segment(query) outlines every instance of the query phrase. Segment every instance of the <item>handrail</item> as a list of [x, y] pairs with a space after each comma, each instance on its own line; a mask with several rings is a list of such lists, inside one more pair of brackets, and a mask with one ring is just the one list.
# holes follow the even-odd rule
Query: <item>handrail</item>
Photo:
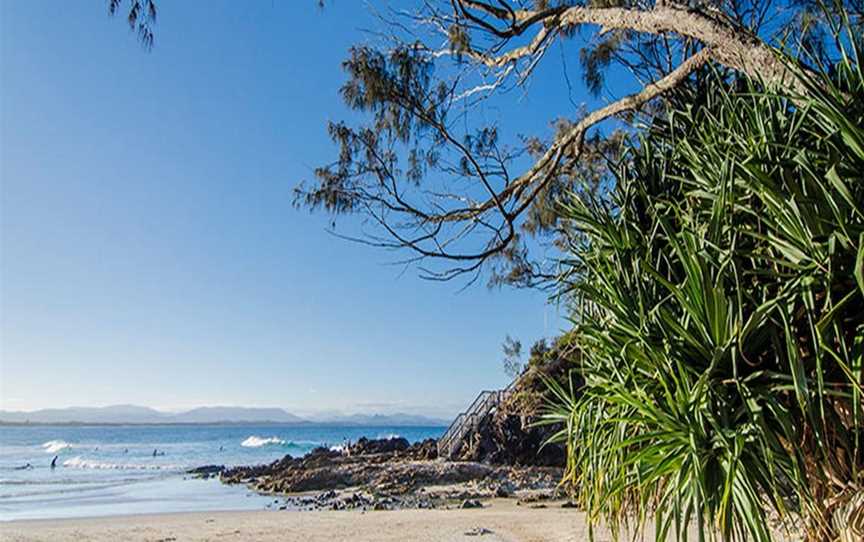
[[443, 441], [445, 443], [452, 439], [453, 434], [459, 430], [464, 419], [472, 414], [477, 407], [479, 402], [493, 392], [489, 390], [485, 390], [480, 393], [466, 410], [458, 415], [448, 428], [444, 435], [439, 439], [439, 443]]
[[451, 457], [465, 438], [469, 431], [476, 430], [479, 423], [508, 397], [512, 393], [518, 378], [502, 390], [484, 390], [480, 392], [468, 408], [456, 417], [437, 443], [439, 457]]

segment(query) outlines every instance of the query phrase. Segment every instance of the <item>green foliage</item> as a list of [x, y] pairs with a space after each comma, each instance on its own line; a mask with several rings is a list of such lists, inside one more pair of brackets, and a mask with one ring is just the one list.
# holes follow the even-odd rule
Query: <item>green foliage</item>
[[677, 108], [647, 131], [617, 171], [618, 183], [609, 200], [572, 196], [561, 212], [580, 235], [573, 238], [561, 286], [575, 307], [573, 341], [580, 352], [580, 372], [586, 383], [577, 394], [551, 381], [559, 403], [548, 412], [546, 420], [565, 424], [557, 438], [568, 443], [568, 478], [593, 522], [603, 520], [617, 532], [642, 525], [653, 515], [658, 537], [683, 536], [688, 524], [698, 529], [700, 539], [771, 540], [768, 518], [773, 512], [785, 520], [803, 519], [808, 538], [821, 541], [856, 536], [842, 531], [864, 520], [864, 422], [862, 418], [862, 372], [864, 349], [864, 77], [853, 38], [849, 52], [825, 77], [804, 79], [805, 96], [779, 96], [764, 92], [754, 83], [741, 93], [717, 76], [693, 104]]
[[[130, 30], [135, 31], [142, 46], [148, 50], [152, 49], [154, 42], [154, 35], [153, 28], [156, 22], [157, 14], [157, 10], [155, 0], [129, 0], [126, 15], [126, 21], [129, 26]], [[125, 0], [108, 0], [108, 12], [113, 17], [123, 6]]]
[[549, 342], [544, 338], [532, 344], [525, 364], [521, 360], [522, 347], [520, 343], [508, 336], [503, 345], [505, 370], [514, 377], [518, 377], [518, 381], [508, 405], [510, 412], [526, 416], [536, 417], [542, 414], [546, 406], [554, 396], [547, 385], [548, 381], [563, 383], [569, 380], [572, 369], [578, 358], [578, 352], [574, 347], [571, 333], [566, 333]]

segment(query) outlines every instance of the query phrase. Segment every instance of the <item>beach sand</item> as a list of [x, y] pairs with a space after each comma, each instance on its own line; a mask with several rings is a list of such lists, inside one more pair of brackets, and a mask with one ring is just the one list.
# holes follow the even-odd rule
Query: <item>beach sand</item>
[[[57, 520], [26, 520], [0, 523], [0, 539], [4, 542], [43, 541], [160, 541], [164, 542], [205, 541], [279, 541], [328, 542], [345, 540], [356, 541], [449, 541], [453, 540], [490, 542], [501, 541], [588, 541], [584, 513], [550, 503], [547, 508], [531, 508], [527, 505], [517, 506], [513, 499], [497, 499], [486, 503], [483, 509], [369, 511], [325, 511], [315, 512], [269, 511], [205, 512]], [[611, 540], [604, 532], [594, 538], [600, 542]]]
[[[544, 507], [519, 506], [514, 499], [495, 499], [484, 503], [483, 509], [406, 509], [390, 511], [225, 511], [121, 516], [94, 518], [0, 522], [0, 542], [66, 541], [73, 542], [98, 541], [123, 542], [127, 541], [168, 542], [205, 541], [322, 542], [346, 541], [359, 542], [439, 542], [443, 541], [514, 542], [541, 542], [550, 541], [581, 542], [589, 540], [585, 514], [579, 510], [561, 507], [561, 503], [548, 503]], [[613, 542], [609, 530], [595, 527], [594, 538], [595, 542]], [[778, 532], [773, 533], [777, 542], [800, 542], [801, 537]], [[647, 525], [641, 541], [654, 542], [653, 525]], [[692, 527], [688, 532], [688, 540], [698, 540], [697, 533]], [[633, 539], [626, 536], [621, 540]]]

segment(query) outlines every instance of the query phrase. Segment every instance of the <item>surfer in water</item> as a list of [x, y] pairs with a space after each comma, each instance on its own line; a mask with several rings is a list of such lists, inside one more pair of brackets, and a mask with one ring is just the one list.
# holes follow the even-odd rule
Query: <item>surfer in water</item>
[[56, 467], [56, 463], [59, 456], [55, 455], [51, 462], [50, 467], [53, 471]]

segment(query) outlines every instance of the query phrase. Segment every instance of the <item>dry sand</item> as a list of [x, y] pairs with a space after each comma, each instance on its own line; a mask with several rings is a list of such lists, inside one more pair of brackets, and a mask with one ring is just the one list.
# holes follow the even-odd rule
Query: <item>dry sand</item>
[[[460, 541], [495, 542], [499, 541], [526, 542], [557, 541], [583, 542], [589, 540], [584, 513], [574, 509], [561, 508], [559, 503], [548, 503], [546, 508], [533, 508], [529, 505], [518, 506], [513, 498], [487, 501], [483, 509], [364, 511], [261, 511], [205, 512], [56, 520], [25, 520], [0, 523], [0, 542], [56, 541], [61, 542], [107, 541], [114, 542], [137, 541], [160, 542], [213, 541], [316, 542], [351, 541], [355, 542]], [[595, 542], [612, 542], [609, 531], [595, 528], [594, 538]], [[777, 541], [799, 541], [798, 537], [775, 533]], [[653, 526], [647, 526], [643, 542], [653, 542]], [[688, 540], [697, 540], [695, 529], [688, 532]]]
[[[350, 511], [293, 512], [289, 511], [213, 512], [166, 514], [59, 520], [26, 520], [0, 523], [0, 538], [3, 542], [34, 541], [156, 541], [167, 542], [204, 541], [277, 541], [328, 542], [345, 540], [356, 541], [475, 541], [482, 542], [509, 541], [581, 541], [588, 540], [584, 514], [574, 509], [562, 509], [559, 504], [549, 504], [547, 508], [531, 508], [527, 505], [517, 506], [514, 500], [500, 499], [486, 503], [483, 509], [449, 510], [407, 510], [366, 512]], [[602, 534], [595, 538], [598, 542], [609, 541], [609, 537]]]

